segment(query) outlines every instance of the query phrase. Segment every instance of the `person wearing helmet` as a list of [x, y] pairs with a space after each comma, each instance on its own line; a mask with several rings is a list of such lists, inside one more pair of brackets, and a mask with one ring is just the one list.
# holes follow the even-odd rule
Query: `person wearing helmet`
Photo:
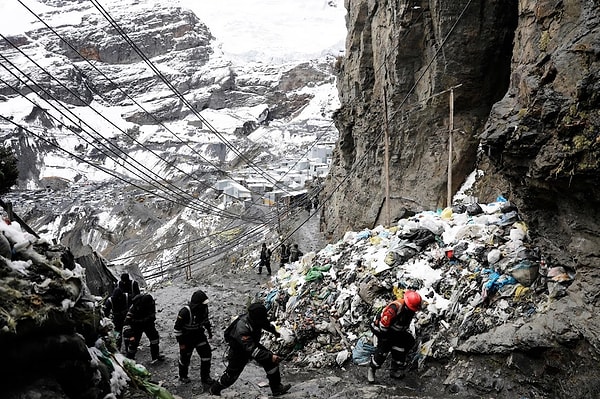
[[371, 327], [378, 340], [375, 353], [372, 355], [367, 375], [369, 383], [375, 383], [375, 373], [383, 364], [390, 351], [392, 355], [390, 374], [392, 378], [403, 378], [407, 352], [412, 348], [415, 343], [415, 339], [412, 334], [408, 331], [410, 325], [416, 312], [421, 309], [422, 298], [418, 292], [411, 290], [405, 290], [403, 298], [394, 300], [385, 307], [377, 318], [373, 322]]
[[212, 355], [212, 350], [207, 338], [212, 338], [212, 328], [209, 318], [208, 297], [202, 290], [198, 290], [193, 293], [189, 304], [180, 309], [174, 327], [174, 334], [179, 345], [179, 380], [184, 383], [188, 383], [191, 381], [188, 375], [189, 368], [192, 355], [195, 349], [200, 357], [200, 374], [202, 385], [211, 386], [214, 382], [210, 375]]
[[281, 396], [291, 389], [291, 384], [282, 384], [279, 366], [281, 358], [261, 344], [260, 340], [263, 329], [279, 337], [274, 325], [270, 322], [266, 307], [261, 303], [253, 303], [248, 308], [248, 312], [243, 314], [234, 320], [225, 331], [224, 336], [225, 340], [229, 345], [226, 370], [218, 380], [210, 387], [210, 394], [220, 396], [222, 390], [230, 386], [238, 379], [248, 362], [255, 360], [265, 370], [273, 396]]

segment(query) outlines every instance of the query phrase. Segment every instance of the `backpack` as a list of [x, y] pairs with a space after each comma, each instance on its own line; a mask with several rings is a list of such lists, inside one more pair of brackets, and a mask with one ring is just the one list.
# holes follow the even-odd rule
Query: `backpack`
[[231, 344], [233, 340], [232, 332], [233, 332], [237, 324], [241, 317], [242, 316], [238, 316], [234, 321], [230, 323], [230, 324], [224, 331], [224, 340], [229, 344]]

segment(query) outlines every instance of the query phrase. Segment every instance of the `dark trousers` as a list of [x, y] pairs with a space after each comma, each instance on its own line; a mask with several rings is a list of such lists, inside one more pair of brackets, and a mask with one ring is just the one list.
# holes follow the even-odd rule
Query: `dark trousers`
[[[126, 312], [122, 313], [114, 313], [112, 318], [116, 335], [116, 344], [117, 348], [120, 352], [121, 349], [122, 343], [122, 333], [124, 325], [124, 321], [126, 316]], [[126, 346], [125, 349], [127, 349]]]
[[132, 327], [133, 331], [131, 338], [129, 338], [127, 346], [127, 357], [131, 359], [135, 359], [139, 343], [143, 334], [146, 335], [150, 342], [150, 346], [151, 356], [153, 360], [159, 358], [159, 334], [155, 327], [154, 323], [149, 323], [144, 325]]
[[265, 260], [261, 260], [259, 264], [258, 271], [260, 274], [262, 271], [262, 270], [263, 265], [266, 269], [268, 274], [270, 275], [271, 273], [270, 261]]
[[[228, 363], [225, 371], [218, 382], [224, 388], [231, 386], [239, 377], [247, 364], [251, 360], [251, 356], [241, 348], [234, 346], [230, 346], [227, 357]], [[271, 389], [281, 386], [281, 375], [278, 365], [273, 362], [271, 358], [265, 360], [256, 362], [265, 370]]]
[[371, 367], [378, 368], [382, 366], [390, 352], [392, 356], [392, 369], [396, 369], [405, 364], [407, 353], [415, 345], [415, 338], [407, 331], [397, 331], [391, 330], [378, 335], [378, 342], [376, 350], [371, 359]]
[[201, 382], [210, 382], [210, 375], [212, 352], [212, 350], [204, 333], [192, 339], [187, 339], [183, 338], [180, 342], [179, 371], [179, 377], [188, 377], [188, 372], [193, 352], [195, 349], [200, 358], [200, 366]]

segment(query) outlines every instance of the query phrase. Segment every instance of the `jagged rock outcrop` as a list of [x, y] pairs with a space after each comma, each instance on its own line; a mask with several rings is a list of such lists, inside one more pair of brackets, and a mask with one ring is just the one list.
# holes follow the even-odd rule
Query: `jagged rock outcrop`
[[[517, 22], [517, 1], [494, 1], [465, 5], [470, 2], [437, 2], [403, 1], [398, 2], [346, 1], [348, 20], [347, 54], [340, 66], [339, 88], [342, 105], [336, 117], [340, 137], [325, 197], [331, 196], [331, 206], [325, 212], [325, 233], [338, 236], [348, 228], [372, 227], [386, 220], [383, 210], [385, 203], [384, 136], [386, 121], [390, 139], [390, 219], [398, 218], [404, 208], [416, 210], [433, 209], [446, 205], [449, 125], [449, 89], [459, 85], [454, 91], [454, 113], [453, 190], [457, 189], [467, 174], [475, 168], [477, 144], [476, 136], [482, 130], [492, 105], [504, 95], [508, 86], [512, 40]], [[356, 192], [365, 193], [351, 201], [346, 200]], [[337, 183], [345, 180], [340, 188]]]
[[493, 376], [508, 375], [516, 383], [544, 386], [552, 397], [594, 397], [598, 376], [593, 365], [599, 353], [598, 321], [592, 316], [598, 312], [597, 275], [600, 241], [598, 203], [599, 141], [599, 57], [600, 19], [598, 2], [502, 1], [474, 2], [466, 1], [403, 1], [399, 2], [345, 1], [349, 11], [347, 55], [341, 64], [339, 89], [343, 103], [336, 120], [341, 135], [324, 198], [331, 197], [332, 206], [324, 211], [324, 231], [334, 237], [349, 228], [358, 229], [383, 223], [385, 191], [383, 167], [384, 93], [388, 104], [388, 128], [390, 136], [391, 219], [401, 216], [403, 209], [433, 209], [446, 205], [449, 112], [448, 94], [435, 95], [460, 84], [454, 91], [454, 139], [452, 193], [475, 166], [484, 172], [471, 193], [484, 203], [503, 193], [517, 205], [548, 264], [576, 272], [576, 279], [563, 298], [550, 300], [546, 311], [459, 342], [447, 381], [453, 394], [469, 389], [510, 397], [510, 386], [498, 386]]

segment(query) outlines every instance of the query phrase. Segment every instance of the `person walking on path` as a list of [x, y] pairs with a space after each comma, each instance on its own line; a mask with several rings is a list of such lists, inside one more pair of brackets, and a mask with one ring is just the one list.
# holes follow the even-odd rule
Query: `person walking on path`
[[394, 300], [385, 307], [377, 318], [373, 322], [371, 327], [378, 340], [375, 352], [372, 356], [368, 370], [367, 378], [369, 383], [375, 383], [375, 373], [377, 369], [381, 368], [391, 350], [392, 357], [390, 371], [391, 378], [403, 378], [407, 353], [415, 345], [415, 339], [412, 334], [408, 331], [415, 313], [421, 309], [422, 299], [418, 292], [411, 290], [406, 290], [402, 299]]
[[195, 349], [200, 357], [200, 373], [201, 381], [204, 385], [211, 386], [214, 382], [210, 375], [212, 355], [212, 350], [207, 338], [212, 338], [212, 331], [211, 324], [209, 320], [208, 297], [201, 289], [194, 292], [188, 305], [184, 306], [179, 312], [174, 327], [174, 334], [179, 345], [179, 380], [184, 383], [188, 383], [191, 381], [188, 375], [189, 368], [192, 355]]
[[263, 329], [279, 337], [275, 327], [269, 320], [266, 307], [260, 303], [253, 303], [248, 307], [248, 311], [235, 319], [225, 331], [225, 340], [229, 346], [227, 357], [227, 366], [225, 371], [219, 379], [211, 386], [210, 391], [212, 395], [220, 396], [222, 390], [234, 384], [250, 360], [255, 360], [265, 370], [273, 396], [281, 396], [291, 389], [291, 384], [282, 385], [279, 364], [282, 359], [261, 344], [260, 340]]
[[285, 266], [284, 265], [289, 262], [289, 256], [290, 256], [289, 252], [289, 248], [286, 244], [282, 242], [281, 244], [280, 253], [280, 268]]
[[271, 268], [270, 264], [271, 260], [271, 250], [267, 247], [265, 243], [263, 243], [261, 248], [260, 259], [258, 270], [258, 274], [261, 274], [263, 266], [265, 267], [267, 271], [267, 275], [271, 276]]
[[132, 304], [125, 318], [123, 330], [123, 338], [129, 342], [126, 345], [127, 351], [126, 356], [131, 359], [135, 359], [139, 343], [143, 334], [145, 333], [150, 342], [151, 364], [163, 361], [165, 357], [159, 353], [159, 334], [155, 326], [156, 314], [155, 302], [153, 298], [150, 294], [141, 294], [132, 299]]
[[289, 261], [292, 262], [298, 261], [303, 255], [303, 253], [299, 250], [298, 245], [299, 244], [294, 243], [290, 251]]
[[112, 320], [114, 325], [114, 329], [116, 333], [116, 344], [117, 350], [121, 351], [122, 341], [122, 334], [124, 323], [130, 304], [130, 298], [128, 294], [123, 292], [119, 287], [116, 287], [110, 297], [104, 303], [103, 309], [105, 317], [110, 317]]

